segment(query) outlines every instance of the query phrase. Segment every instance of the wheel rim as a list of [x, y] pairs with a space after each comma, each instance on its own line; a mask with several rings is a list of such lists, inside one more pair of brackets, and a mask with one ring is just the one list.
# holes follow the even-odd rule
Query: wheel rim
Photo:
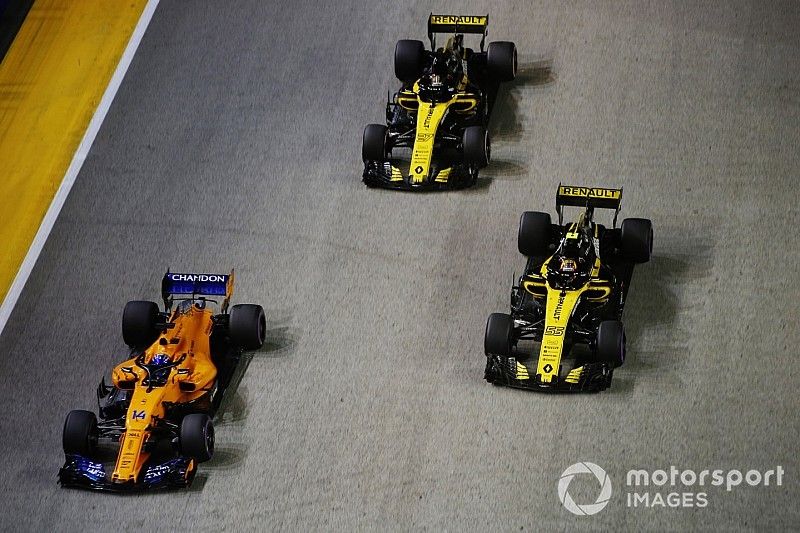
[[513, 66], [513, 76], [516, 77], [518, 66], [517, 51], [515, 47], [514, 49], [512, 62]]
[[490, 162], [491, 156], [491, 145], [489, 136], [488, 132], [484, 132], [484, 147], [485, 159], [484, 163], [486, 166]]
[[209, 420], [209, 422], [206, 427], [206, 448], [207, 454], [209, 458], [213, 455], [214, 449], [214, 429]]
[[624, 363], [626, 356], [626, 337], [624, 333], [623, 334], [622, 338], [621, 355], [620, 366]]
[[259, 344], [263, 344], [265, 339], [266, 329], [266, 322], [264, 314], [262, 313], [259, 318], [258, 331], [258, 336]]

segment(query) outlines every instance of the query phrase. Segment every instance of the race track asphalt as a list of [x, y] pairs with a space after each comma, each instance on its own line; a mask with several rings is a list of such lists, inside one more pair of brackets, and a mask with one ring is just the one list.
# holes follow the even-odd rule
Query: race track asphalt
[[[428, 12], [486, 13], [479, 2], [193, 2], [162, 1], [0, 342], [0, 486], [3, 530], [299, 530], [780, 530], [800, 528], [798, 301], [800, 250], [797, 172], [800, 162], [800, 16], [792, 3], [562, 2], [497, 1], [490, 6], [489, 40], [514, 40], [520, 52], [520, 77], [501, 91], [492, 124], [494, 160], [474, 190], [427, 195], [367, 190], [360, 181], [360, 139], [364, 124], [382, 121], [385, 92], [396, 88], [392, 67], [393, 43], [400, 38], [424, 38]], [[237, 272], [236, 301], [262, 303], [269, 319], [268, 344], [255, 356], [217, 424], [217, 453], [188, 491], [123, 497], [60, 489], [56, 483], [63, 418], [71, 408], [93, 408], [96, 382], [126, 354], [119, 330], [122, 306], [129, 299], [157, 299], [160, 278], [167, 267], [180, 271]], [[623, 216], [652, 218], [655, 229], [654, 259], [636, 270], [626, 313], [629, 361], [616, 374], [613, 389], [597, 395], [543, 395], [498, 388], [483, 382], [482, 332], [489, 312], [507, 310], [511, 276], [525, 265], [516, 248], [517, 223], [522, 210], [552, 210], [557, 184], [624, 186]], [[628, 508], [627, 470], [685, 469], [785, 469], [782, 487], [703, 487], [709, 502], [705, 508]], [[555, 486], [566, 466], [588, 460], [606, 468], [615, 492], [606, 509], [591, 517], [573, 516], [560, 505]], [[593, 500], [598, 482], [581, 476], [569, 489], [576, 499]], [[699, 487], [662, 487], [650, 492], [698, 492]]]

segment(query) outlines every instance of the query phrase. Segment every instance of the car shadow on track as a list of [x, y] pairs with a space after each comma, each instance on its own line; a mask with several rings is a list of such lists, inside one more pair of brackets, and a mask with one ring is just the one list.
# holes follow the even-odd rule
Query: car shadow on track
[[[492, 107], [489, 130], [493, 143], [519, 142], [523, 138], [524, 128], [520, 113], [520, 103], [530, 95], [523, 95], [525, 87], [534, 87], [550, 85], [556, 81], [552, 68], [552, 59], [542, 59], [519, 64], [517, 76], [513, 82], [501, 84]], [[476, 184], [468, 190], [475, 191], [486, 190], [494, 179], [501, 178], [505, 180], [512, 179], [521, 179], [529, 174], [527, 163], [521, 160], [498, 159], [494, 158], [482, 172]]]
[[215, 472], [236, 469], [247, 455], [248, 451], [248, 447], [242, 445], [230, 444], [223, 447], [216, 447], [214, 454], [213, 459], [207, 463], [203, 463], [191, 484], [186, 490], [188, 492], [202, 492], [209, 476], [215, 475]]
[[680, 369], [687, 368], [692, 349], [686, 340], [688, 333], [680, 330], [678, 318], [680, 310], [689, 305], [681, 299], [689, 285], [710, 275], [712, 271], [713, 256], [711, 243], [695, 241], [683, 243], [681, 250], [672, 250], [668, 253], [653, 256], [648, 264], [637, 265], [625, 308], [623, 320], [626, 332], [627, 348], [625, 365], [615, 373], [612, 389], [615, 393], [632, 393], [638, 379], [670, 379], [665, 367]]
[[[244, 353], [232, 378], [225, 395], [215, 416], [215, 426], [219, 428], [236, 425], [246, 419], [251, 407], [246, 386], [242, 386], [242, 381], [253, 359], [274, 359], [288, 357], [293, 353], [298, 339], [296, 331], [286, 324], [291, 323], [291, 315], [280, 319], [268, 320], [264, 345], [257, 351]], [[202, 491], [206, 480], [206, 472], [235, 469], [247, 455], [247, 446], [242, 444], [230, 444], [216, 447], [212, 460], [203, 465], [189, 489], [192, 492]]]
[[552, 59], [543, 59], [524, 63], [520, 63], [516, 78], [511, 82], [501, 85], [492, 108], [489, 131], [493, 141], [499, 140], [508, 141], [506, 140], [520, 141], [524, 132], [524, 128], [520, 118], [520, 103], [526, 98], [523, 94], [525, 87], [537, 87], [550, 85], [556, 81], [552, 67]]
[[246, 418], [249, 405], [246, 399], [246, 389], [239, 390], [241, 382], [253, 359], [274, 359], [287, 357], [292, 354], [297, 343], [297, 335], [294, 329], [284, 324], [291, 323], [291, 315], [281, 319], [268, 320], [267, 329], [263, 346], [257, 351], [244, 353], [227, 389], [225, 396], [221, 403], [216, 416], [220, 423], [238, 422]]
[[528, 175], [528, 169], [527, 165], [520, 161], [502, 160], [494, 160], [482, 171], [474, 185], [467, 190], [472, 191], [479, 191], [487, 189], [493, 180], [499, 177], [506, 181], [521, 179]]

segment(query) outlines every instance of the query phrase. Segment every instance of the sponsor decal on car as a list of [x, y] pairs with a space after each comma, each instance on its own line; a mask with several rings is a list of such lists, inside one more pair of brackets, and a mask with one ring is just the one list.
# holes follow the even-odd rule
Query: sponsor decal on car
[[167, 275], [169, 280], [176, 281], [203, 282], [225, 282], [227, 279], [227, 275], [203, 274], [187, 274], [171, 273]]
[[572, 196], [588, 198], [596, 198], [619, 199], [621, 196], [621, 190], [592, 187], [561, 186], [559, 192], [560, 195], [565, 196]]
[[464, 16], [442, 15], [431, 15], [430, 20], [431, 24], [438, 25], [486, 25], [487, 20], [487, 16]]

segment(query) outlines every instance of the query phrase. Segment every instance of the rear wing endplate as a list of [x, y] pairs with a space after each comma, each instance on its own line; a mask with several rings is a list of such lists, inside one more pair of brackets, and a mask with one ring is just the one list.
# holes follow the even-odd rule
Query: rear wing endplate
[[428, 36], [431, 44], [431, 48], [435, 51], [435, 33], [476, 34], [480, 34], [483, 36], [480, 44], [480, 49], [483, 50], [487, 32], [488, 20], [488, 15], [438, 15], [431, 13], [428, 22]]
[[166, 308], [170, 310], [174, 295], [224, 296], [221, 307], [223, 313], [227, 311], [234, 285], [234, 270], [229, 275], [221, 274], [208, 274], [174, 273], [167, 271], [162, 280], [162, 297]]
[[563, 206], [571, 206], [593, 208], [612, 209], [615, 211], [614, 218], [614, 226], [616, 226], [616, 220], [621, 206], [622, 188], [617, 189], [594, 187], [582, 187], [565, 185], [559, 184], [556, 200], [556, 207], [559, 217], [559, 224], [562, 224], [563, 212]]

